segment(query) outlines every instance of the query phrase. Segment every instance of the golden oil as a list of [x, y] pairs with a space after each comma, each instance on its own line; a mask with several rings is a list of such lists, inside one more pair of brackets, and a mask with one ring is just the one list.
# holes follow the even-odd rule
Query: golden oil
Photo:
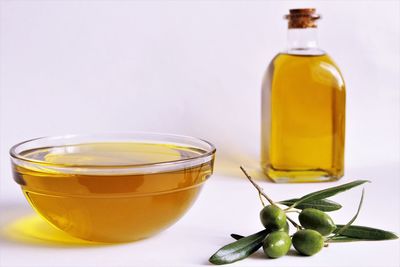
[[275, 182], [311, 182], [335, 180], [343, 176], [344, 170], [345, 109], [345, 86], [340, 71], [331, 58], [324, 52], [318, 49], [314, 40], [314, 29], [307, 28], [315, 26], [315, 20], [308, 19], [312, 12], [303, 16], [293, 15], [288, 27], [295, 27], [289, 35], [289, 50], [279, 54], [270, 63], [263, 82], [262, 95], [262, 104], [261, 163], [265, 174]]
[[[74, 236], [87, 240], [105, 242], [119, 242], [130, 241], [145, 238], [167, 227], [179, 219], [191, 205], [198, 194], [202, 184], [212, 174], [212, 161], [205, 162], [197, 165], [157, 172], [146, 172], [146, 164], [168, 162], [191, 158], [204, 154], [204, 151], [190, 147], [184, 147], [167, 144], [150, 144], [129, 142], [123, 143], [111, 143], [94, 143], [34, 149], [22, 152], [22, 156], [38, 163], [29, 167], [13, 164], [14, 178], [21, 186], [26, 197], [32, 206], [42, 217], [55, 226]], [[143, 173], [128, 173], [129, 166], [143, 164]], [[85, 171], [93, 166], [97, 167], [96, 171], [89, 174]]]

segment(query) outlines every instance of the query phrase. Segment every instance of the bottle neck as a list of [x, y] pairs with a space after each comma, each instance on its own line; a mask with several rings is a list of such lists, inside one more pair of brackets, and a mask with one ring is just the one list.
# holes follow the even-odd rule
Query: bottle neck
[[287, 54], [308, 55], [318, 55], [325, 53], [318, 47], [318, 43], [317, 28], [289, 28], [287, 36]]

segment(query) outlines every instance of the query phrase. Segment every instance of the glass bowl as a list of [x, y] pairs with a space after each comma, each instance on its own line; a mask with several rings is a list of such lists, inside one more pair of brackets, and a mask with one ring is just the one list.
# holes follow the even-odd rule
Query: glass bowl
[[166, 134], [142, 133], [120, 133], [115, 134], [73, 135], [32, 139], [13, 146], [10, 151], [14, 180], [20, 185], [25, 196], [35, 211], [56, 227], [78, 238], [99, 242], [128, 242], [148, 237], [166, 228], [175, 222], [191, 207], [204, 183], [212, 173], [216, 148], [209, 142], [191, 137]]

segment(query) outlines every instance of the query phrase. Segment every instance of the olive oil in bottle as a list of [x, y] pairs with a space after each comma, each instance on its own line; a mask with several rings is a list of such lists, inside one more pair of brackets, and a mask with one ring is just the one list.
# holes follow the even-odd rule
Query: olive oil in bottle
[[292, 9], [286, 17], [288, 21], [288, 49], [284, 52], [278, 54], [271, 62], [264, 78], [262, 87], [261, 156], [262, 167], [266, 176], [275, 182], [314, 182], [336, 180], [343, 176], [344, 168], [345, 107], [345, 86], [340, 71], [331, 58], [317, 46], [316, 30], [316, 21], [320, 17], [315, 13], [315, 9]]

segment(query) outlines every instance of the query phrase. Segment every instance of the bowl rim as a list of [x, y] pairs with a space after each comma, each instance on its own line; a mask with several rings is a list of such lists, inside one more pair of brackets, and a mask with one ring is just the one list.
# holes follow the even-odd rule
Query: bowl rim
[[[188, 163], [204, 158], [211, 157], [215, 154], [216, 150], [215, 146], [210, 142], [200, 138], [184, 135], [164, 133], [140, 131], [132, 131], [128, 132], [105, 132], [86, 134], [71, 134], [39, 137], [30, 139], [17, 143], [10, 148], [9, 153], [12, 159], [36, 165], [58, 167], [68, 169], [68, 168], [103, 169], [120, 169], [131, 168], [162, 167], [171, 166]], [[189, 140], [202, 143], [210, 147], [203, 153], [192, 157], [181, 159], [157, 162], [134, 164], [121, 164], [117, 165], [109, 164], [96, 165], [90, 164], [79, 164], [57, 163], [53, 163], [40, 160], [32, 159], [23, 156], [19, 153], [29, 150], [28, 148], [17, 153], [17, 149], [21, 146], [33, 142], [43, 140], [53, 140], [62, 139], [69, 140], [69, 139], [86, 137], [87, 138], [97, 136], [97, 137], [114, 136], [116, 137], [121, 135], [128, 136], [132, 135], [133, 140], [135, 135], [149, 135], [149, 144], [156, 144], [158, 140], [151, 141], [152, 138], [157, 137], [161, 138], [163, 137], [167, 137], [185, 140]], [[97, 143], [95, 142], [81, 142], [80, 144]], [[37, 149], [45, 147], [44, 145], [33, 149]], [[182, 141], [183, 145], [186, 142]], [[67, 147], [68, 143], [65, 144]]]

